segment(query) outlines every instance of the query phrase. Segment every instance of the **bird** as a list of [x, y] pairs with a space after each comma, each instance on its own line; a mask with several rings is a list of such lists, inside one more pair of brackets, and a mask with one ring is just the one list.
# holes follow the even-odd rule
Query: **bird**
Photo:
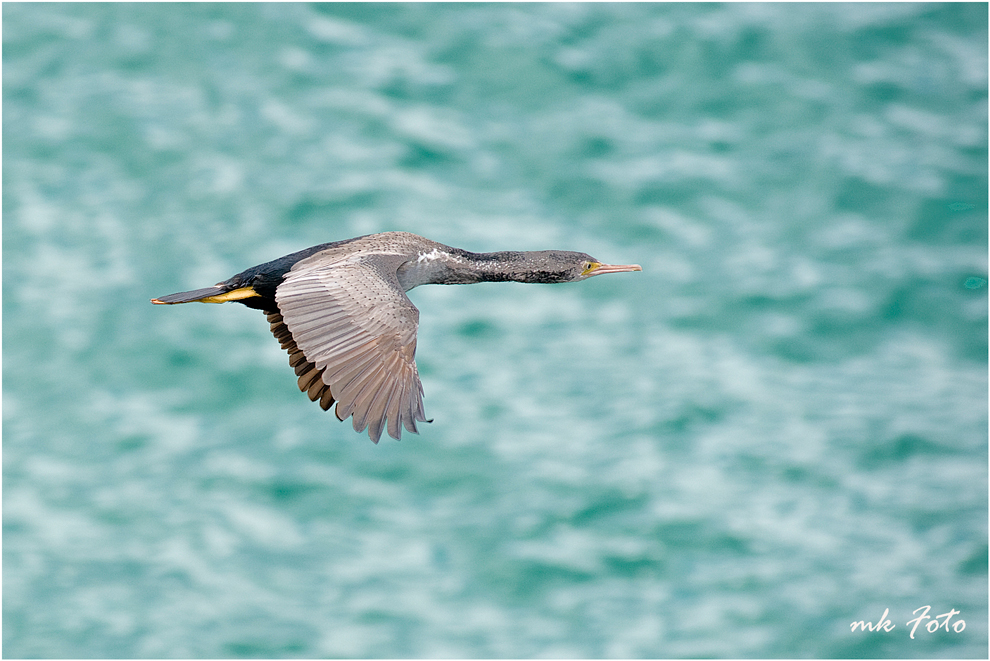
[[423, 284], [467, 284], [483, 282], [564, 283], [608, 273], [643, 271], [639, 265], [607, 265], [584, 253], [558, 250], [475, 253], [451, 247], [408, 232], [390, 231], [317, 245], [248, 269], [210, 287], [150, 299], [155, 305], [237, 302], [265, 313], [272, 333], [289, 355], [289, 364], [296, 371], [298, 388], [327, 411], [335, 404], [335, 415], [341, 422], [352, 416], [354, 432], [368, 431], [369, 438], [377, 445], [384, 430], [400, 441], [402, 428], [418, 434], [417, 422], [433, 422], [425, 417], [422, 386], [415, 361], [419, 312], [405, 292]]

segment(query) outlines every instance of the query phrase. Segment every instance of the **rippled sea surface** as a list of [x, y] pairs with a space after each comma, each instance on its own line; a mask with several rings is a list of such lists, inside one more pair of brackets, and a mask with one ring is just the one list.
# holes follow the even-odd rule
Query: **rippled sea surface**
[[[987, 4], [12, 4], [3, 5], [3, 651], [6, 657], [820, 657], [987, 657]], [[406, 230], [467, 250], [573, 249], [645, 270], [565, 285], [491, 284], [418, 288], [409, 295], [422, 311], [418, 355], [428, 418], [420, 434], [374, 444], [304, 398], [262, 314], [237, 304], [156, 307], [149, 298], [210, 285], [251, 266], [308, 246], [384, 230]], [[957, 611], [938, 631], [907, 623], [926, 605], [929, 617]], [[886, 610], [890, 631], [850, 631], [855, 621], [879, 624]]]

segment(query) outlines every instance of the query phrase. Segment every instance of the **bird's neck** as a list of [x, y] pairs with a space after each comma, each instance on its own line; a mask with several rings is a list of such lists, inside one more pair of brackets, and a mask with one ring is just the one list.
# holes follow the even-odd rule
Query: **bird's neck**
[[526, 253], [513, 251], [488, 253], [475, 253], [447, 247], [439, 247], [427, 252], [421, 252], [415, 259], [405, 262], [398, 271], [400, 283], [406, 291], [422, 284], [470, 284], [482, 282], [516, 281], [521, 282], [537, 282], [532, 273], [525, 268]]

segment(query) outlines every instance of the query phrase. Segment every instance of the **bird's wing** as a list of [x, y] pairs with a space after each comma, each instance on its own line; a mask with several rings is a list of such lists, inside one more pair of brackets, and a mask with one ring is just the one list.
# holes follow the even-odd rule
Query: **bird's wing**
[[414, 359], [419, 313], [400, 286], [394, 269], [383, 268], [380, 259], [337, 259], [331, 263], [305, 265], [289, 272], [277, 288], [275, 298], [284, 324], [291, 336], [281, 343], [290, 351], [290, 364], [302, 369], [299, 386], [327, 407], [337, 400], [336, 416], [341, 420], [353, 415], [353, 427], [358, 433], [369, 427], [369, 437], [377, 443], [386, 424], [389, 435], [399, 440], [402, 426], [416, 433], [416, 421], [426, 421], [422, 399], [423, 391]]

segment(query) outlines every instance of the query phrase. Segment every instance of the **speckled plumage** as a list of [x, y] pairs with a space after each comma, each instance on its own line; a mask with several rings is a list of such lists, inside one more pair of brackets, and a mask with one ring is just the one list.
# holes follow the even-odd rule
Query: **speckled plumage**
[[357, 433], [366, 429], [376, 444], [384, 430], [398, 440], [402, 429], [417, 433], [417, 422], [426, 421], [422, 399], [423, 390], [415, 363], [419, 311], [404, 293], [421, 284], [466, 284], [488, 281], [551, 283], [577, 281], [601, 273], [641, 270], [638, 265], [605, 266], [584, 253], [553, 251], [473, 253], [444, 245], [407, 232], [387, 232], [316, 246], [251, 268], [209, 288], [151, 299], [157, 304], [236, 301], [265, 312], [275, 337], [289, 354], [289, 362], [297, 374], [299, 388], [326, 411], [336, 402], [335, 415], [342, 421], [351, 416]]

